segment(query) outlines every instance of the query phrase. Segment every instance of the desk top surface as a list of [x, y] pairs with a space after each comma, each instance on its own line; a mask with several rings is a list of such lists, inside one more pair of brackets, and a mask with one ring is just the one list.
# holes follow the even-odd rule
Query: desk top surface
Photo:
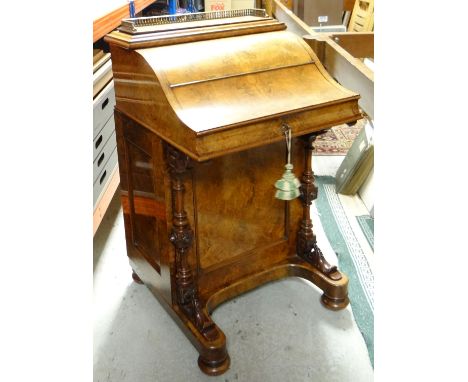
[[[292, 125], [293, 135], [303, 134], [361, 118], [357, 102], [359, 95], [339, 85], [326, 71], [311, 48], [298, 36], [285, 30], [285, 25], [267, 16], [240, 15], [236, 18], [225, 17], [218, 20], [210, 16], [208, 20], [179, 22], [174, 24], [160, 24], [154, 22], [151, 32], [143, 33], [141, 26], [126, 26], [135, 29], [134, 34], [120, 30], [112, 33], [106, 38], [111, 47], [117, 108], [182, 149], [190, 145], [196, 153], [187, 148], [188, 154], [199, 158], [217, 152], [224, 152], [232, 146], [228, 140], [237, 141], [235, 150], [246, 146], [239, 141], [248, 141], [250, 146], [281, 139], [281, 121], [289, 121]], [[207, 145], [206, 135], [213, 136], [209, 146], [202, 149], [200, 145]], [[193, 27], [193, 22], [198, 22], [199, 27]]]
[[304, 109], [320, 107], [343, 99], [356, 97], [356, 94], [340, 86], [321, 72], [317, 66], [317, 61], [310, 49], [298, 36], [285, 31], [239, 36], [136, 50], [141, 55], [154, 71], [173, 109], [184, 124], [198, 133], [218, 128], [247, 122]]

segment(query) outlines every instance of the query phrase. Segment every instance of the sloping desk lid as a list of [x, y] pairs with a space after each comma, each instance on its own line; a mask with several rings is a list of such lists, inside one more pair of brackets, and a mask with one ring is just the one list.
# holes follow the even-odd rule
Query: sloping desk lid
[[[329, 76], [310, 47], [299, 37], [285, 30], [284, 25], [267, 17], [259, 17], [260, 23], [255, 27], [250, 15], [248, 20], [244, 20], [233, 27], [232, 21], [227, 24], [231, 31], [240, 28], [236, 33], [219, 38], [209, 38], [209, 34], [219, 32], [220, 25], [213, 26], [203, 39], [169, 45], [159, 36], [153, 40], [153, 45], [147, 39], [145, 47], [141, 47], [142, 36], [135, 32], [138, 40], [133, 51], [142, 58], [147, 68], [141, 72], [153, 73], [157, 80], [151, 79], [155, 86], [160, 86], [167, 105], [184, 127], [190, 129], [197, 138], [231, 129], [245, 129], [238, 131], [239, 136], [253, 133], [244, 127], [256, 125], [260, 129], [268, 129], [273, 119], [276, 124], [275, 132], [264, 131], [263, 137], [269, 140], [282, 139], [279, 119], [292, 124], [293, 134], [321, 129], [360, 118], [357, 102], [359, 95], [342, 87]], [[117, 109], [120, 101], [128, 102], [129, 94], [119, 94], [119, 81], [124, 80], [113, 56]], [[184, 33], [184, 38], [198, 32], [183, 29], [178, 25], [165, 37], [178, 38]], [[195, 145], [191, 154], [199, 159], [208, 153], [200, 152], [201, 145]], [[108, 41], [112, 44], [124, 32], [116, 32]], [[266, 26], [271, 28], [258, 34], [250, 32]], [[132, 36], [124, 47], [130, 55]], [[155, 125], [154, 130], [164, 136], [164, 132]], [[249, 24], [250, 34], [241, 32]], [[229, 144], [224, 143], [224, 150], [229, 150]], [[224, 140], [233, 138], [233, 131]], [[117, 60], [125, 55], [115, 54]], [[261, 137], [257, 131], [255, 135], [257, 139]], [[292, 122], [295, 118], [297, 127]], [[180, 144], [172, 139], [173, 144]]]

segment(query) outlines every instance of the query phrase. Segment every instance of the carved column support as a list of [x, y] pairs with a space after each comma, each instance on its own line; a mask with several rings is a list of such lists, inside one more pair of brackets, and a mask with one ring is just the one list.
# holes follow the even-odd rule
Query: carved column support
[[314, 133], [300, 138], [304, 141], [305, 149], [305, 165], [301, 180], [300, 193], [301, 191], [300, 199], [303, 205], [303, 216], [298, 233], [297, 244], [297, 251], [298, 255], [329, 277], [334, 280], [340, 280], [342, 276], [335, 266], [331, 266], [324, 257], [323, 254], [317, 244], [310, 215], [310, 207], [313, 201], [317, 198], [318, 190], [315, 184], [314, 174], [312, 170], [312, 158], [313, 144], [317, 137], [320, 133]]
[[185, 314], [206, 339], [213, 340], [218, 336], [218, 332], [213, 321], [204, 311], [198, 297], [198, 288], [187, 258], [190, 249], [192, 245], [194, 235], [189, 223], [186, 212], [184, 208], [184, 199], [185, 187], [183, 181], [184, 176], [190, 167], [190, 158], [183, 153], [169, 145], [166, 145], [166, 158], [171, 179], [172, 203], [172, 229], [169, 236], [169, 239], [175, 248], [176, 288], [177, 302], [179, 306]]

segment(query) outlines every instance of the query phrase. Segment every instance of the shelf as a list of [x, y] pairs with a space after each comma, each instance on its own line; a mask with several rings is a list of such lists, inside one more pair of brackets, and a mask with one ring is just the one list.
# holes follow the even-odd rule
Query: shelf
[[[98, 18], [93, 21], [93, 43], [100, 39], [120, 25], [122, 19], [130, 17], [129, 8], [129, 4], [126, 0], [122, 0], [123, 5]], [[135, 8], [135, 13], [138, 13], [156, 1], [154, 0], [134, 0]]]

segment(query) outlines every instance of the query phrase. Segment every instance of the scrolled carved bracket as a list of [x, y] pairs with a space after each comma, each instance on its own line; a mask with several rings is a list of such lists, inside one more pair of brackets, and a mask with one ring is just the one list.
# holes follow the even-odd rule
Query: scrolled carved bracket
[[313, 144], [315, 140], [319, 134], [312, 134], [300, 138], [304, 141], [305, 149], [305, 165], [301, 180], [300, 193], [301, 191], [300, 199], [305, 206], [310, 206], [315, 198], [316, 200], [318, 194], [318, 190], [314, 183], [315, 183], [315, 179], [314, 174], [311, 167]]
[[302, 184], [299, 189], [300, 189], [300, 194], [299, 198], [303, 203], [304, 204], [308, 206], [311, 206], [312, 202], [316, 199], [318, 195], [318, 191], [317, 187], [313, 183], [315, 179], [312, 177], [311, 183], [307, 182], [304, 182], [304, 178], [302, 181]]
[[166, 159], [170, 172], [175, 175], [185, 173], [187, 169], [191, 168], [191, 159], [185, 154], [170, 145], [166, 145]]
[[185, 189], [182, 178], [185, 173], [191, 166], [190, 158], [178, 150], [168, 145], [166, 147], [166, 159], [171, 178], [172, 200], [172, 218], [173, 227], [168, 238], [175, 248], [176, 287], [177, 303], [187, 317], [196, 327], [205, 338], [212, 340], [218, 336], [218, 331], [214, 323], [203, 308], [198, 297], [198, 288], [190, 266], [187, 259], [188, 253], [193, 244], [194, 233], [190, 226], [184, 206], [184, 197]]
[[312, 239], [306, 238], [304, 234], [298, 233], [297, 251], [298, 255], [321, 272], [326, 275], [333, 280], [337, 281], [341, 279], [342, 277], [336, 266], [332, 266], [325, 258], [322, 252], [318, 246], [316, 242], [315, 234]]
[[313, 229], [312, 221], [310, 215], [310, 207], [312, 203], [318, 196], [318, 190], [315, 184], [315, 179], [311, 163], [312, 159], [313, 143], [319, 134], [315, 133], [310, 135], [302, 137], [305, 144], [305, 164], [304, 171], [301, 178], [300, 192], [301, 191], [300, 199], [303, 205], [303, 218], [301, 222], [297, 238], [297, 253], [306, 261], [333, 280], [340, 280], [342, 277], [336, 266], [331, 266], [326, 260], [317, 244]]
[[169, 239], [178, 251], [183, 250], [187, 250], [191, 246], [193, 239], [193, 232], [190, 228], [186, 228], [182, 231], [174, 229], [170, 232]]

